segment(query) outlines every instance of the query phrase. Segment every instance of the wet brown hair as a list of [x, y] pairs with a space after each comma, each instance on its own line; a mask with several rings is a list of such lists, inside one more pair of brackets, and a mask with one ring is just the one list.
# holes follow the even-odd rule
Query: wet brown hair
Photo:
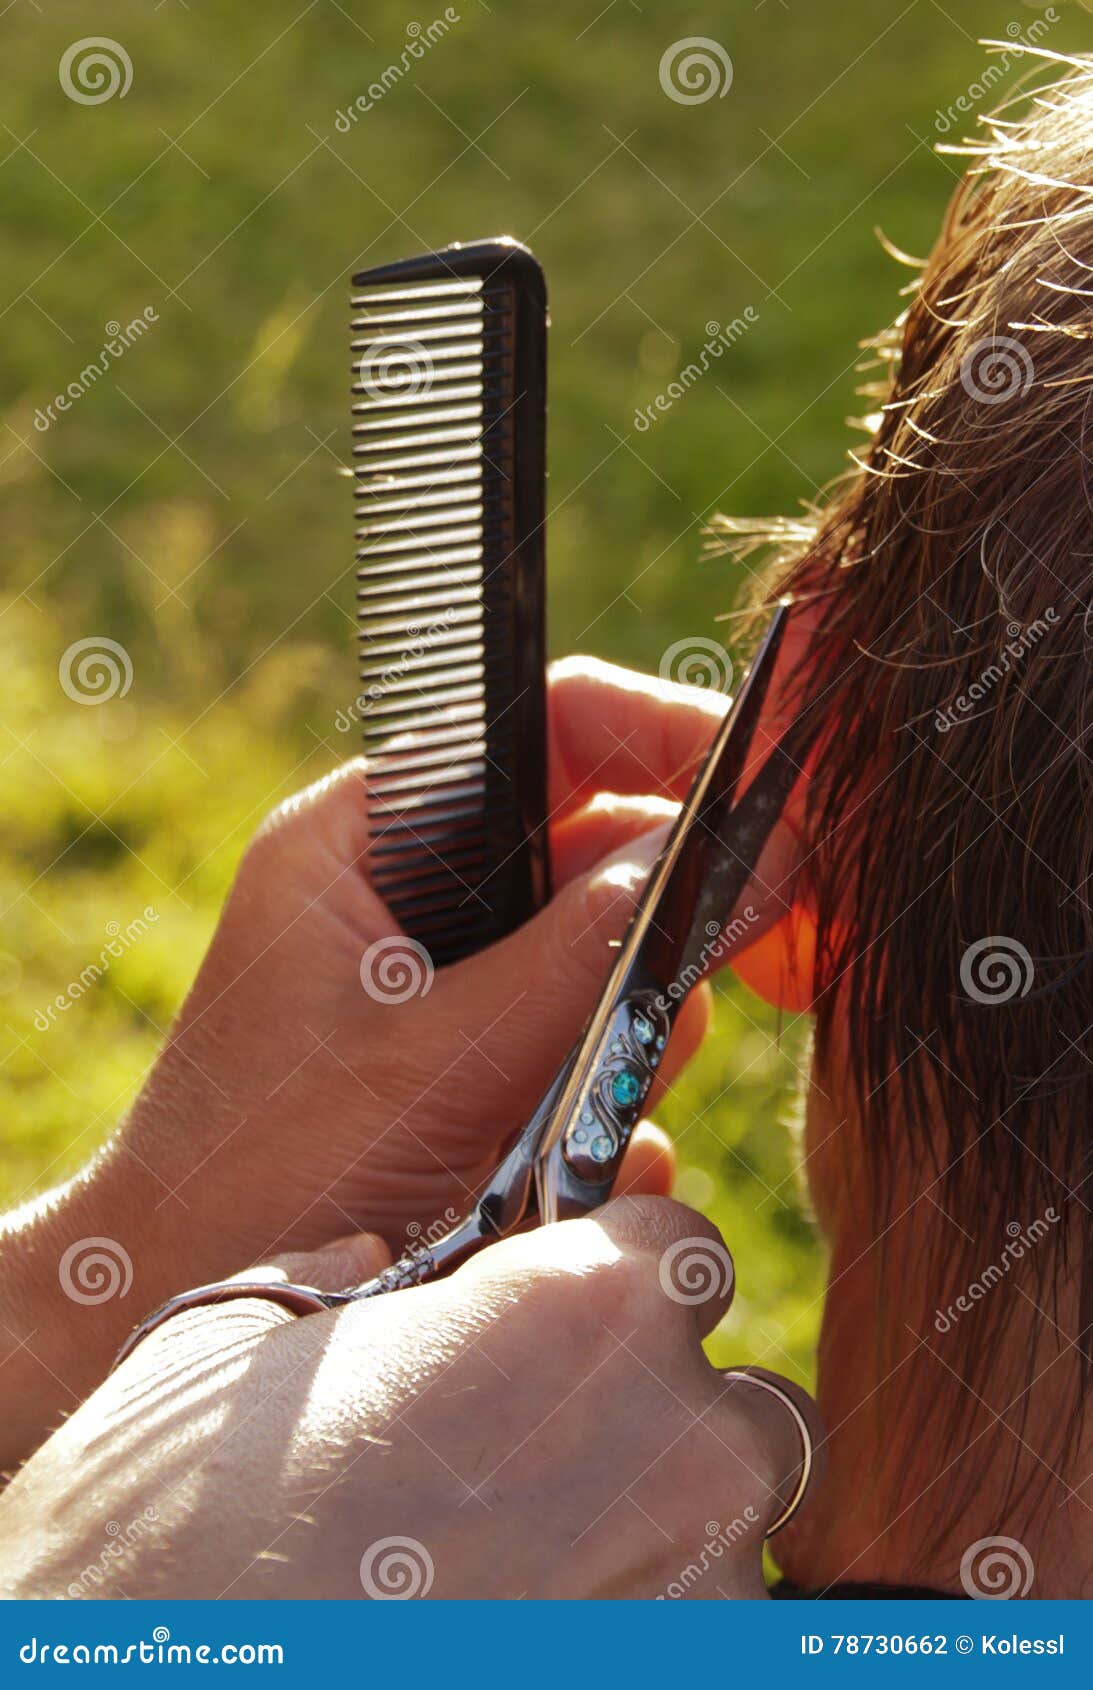
[[[810, 645], [802, 696], [836, 723], [818, 758], [808, 800], [806, 895], [817, 911], [817, 1052], [840, 1019], [865, 1133], [864, 1155], [877, 1235], [891, 1220], [897, 1156], [955, 1223], [923, 1265], [922, 1311], [943, 1308], [1048, 1209], [1058, 1217], [1020, 1265], [1025, 1300], [1002, 1288], [946, 1356], [969, 1389], [953, 1391], [944, 1440], [955, 1451], [981, 1411], [977, 1397], [1013, 1322], [1028, 1321], [1029, 1299], [1065, 1329], [1057, 1350], [1078, 1339], [1060, 1386], [1059, 1447], [1044, 1458], [1061, 1461], [1080, 1433], [1093, 1305], [1093, 771], [1093, 471], [1093, 61], [1031, 54], [1047, 72], [985, 125], [933, 251], [912, 284], [904, 314], [872, 347], [884, 370], [871, 439], [820, 509], [781, 525], [719, 521], [720, 542], [746, 555], [756, 543], [774, 544], [774, 590], [819, 607], [823, 626]], [[1020, 1402], [1008, 1419], [1020, 1431]]]

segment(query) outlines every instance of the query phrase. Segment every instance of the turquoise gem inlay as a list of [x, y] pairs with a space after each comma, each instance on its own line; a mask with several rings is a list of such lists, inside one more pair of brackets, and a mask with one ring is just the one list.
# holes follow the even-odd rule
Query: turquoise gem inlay
[[640, 1095], [641, 1087], [639, 1076], [629, 1069], [622, 1069], [613, 1076], [611, 1083], [611, 1095], [616, 1104], [624, 1108], [633, 1105]]
[[648, 1045], [652, 1043], [655, 1037], [655, 1028], [645, 1015], [638, 1014], [634, 1019], [632, 1029], [635, 1038], [641, 1045]]
[[588, 1136], [586, 1131], [582, 1128], [577, 1128], [573, 1134], [573, 1142], [578, 1145], [583, 1145], [587, 1142]]
[[591, 1157], [597, 1162], [604, 1163], [611, 1159], [614, 1147], [611, 1139], [606, 1134], [601, 1134], [593, 1139], [589, 1148]]

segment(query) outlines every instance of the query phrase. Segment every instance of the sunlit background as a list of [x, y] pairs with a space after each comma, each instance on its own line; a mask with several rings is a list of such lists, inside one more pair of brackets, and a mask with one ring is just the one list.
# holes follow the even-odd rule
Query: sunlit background
[[[895, 313], [906, 276], [881, 249], [876, 230], [913, 255], [928, 248], [960, 162], [931, 150], [962, 135], [1001, 93], [1017, 36], [1060, 50], [1090, 43], [1084, 9], [998, 0], [743, 0], [735, 5], [630, 0], [405, 7], [388, 0], [133, 0], [12, 2], [3, 7], [0, 486], [4, 547], [0, 1000], [3, 1068], [2, 1195], [12, 1201], [73, 1169], [123, 1115], [197, 965], [244, 842], [270, 805], [356, 748], [337, 721], [356, 692], [348, 451], [347, 278], [353, 269], [454, 240], [508, 231], [535, 247], [551, 283], [550, 642], [555, 655], [576, 648], [655, 670], [667, 645], [690, 635], [733, 641], [715, 619], [739, 598], [738, 566], [700, 559], [701, 524], [711, 514], [792, 512], [844, 466], [860, 341]], [[799, 1191], [790, 1128], [805, 1028], [785, 1027], [744, 991], [721, 983], [717, 1033], [661, 1113], [680, 1140], [683, 1194], [718, 1220], [738, 1259], [738, 1304], [714, 1342], [714, 1358], [749, 1355], [808, 1377], [823, 1267]], [[127, 695], [88, 708], [61, 688], [57, 665], [75, 640], [108, 638], [132, 661]], [[132, 85], [95, 104], [70, 98], [59, 73], [65, 50], [93, 30], [125, 49]], [[714, 41], [732, 66], [707, 99], [672, 98], [660, 70], [667, 50], [693, 35]], [[147, 909], [155, 912], [98, 979], [51, 1018], [45, 1007]], [[147, 324], [63, 415], [48, 406], [136, 318]], [[740, 320], [730, 347], [666, 409], [654, 403], [717, 331]]]

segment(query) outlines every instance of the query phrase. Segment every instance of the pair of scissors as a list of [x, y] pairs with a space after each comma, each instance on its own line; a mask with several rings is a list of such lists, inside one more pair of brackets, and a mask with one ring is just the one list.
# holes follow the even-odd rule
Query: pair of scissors
[[685, 999], [739, 932], [741, 918], [734, 913], [815, 739], [818, 727], [802, 713], [770, 749], [737, 802], [743, 772], [755, 764], [752, 748], [788, 620], [789, 605], [779, 605], [738, 695], [721, 726], [647, 883], [596, 1008], [541, 1101], [464, 1219], [433, 1243], [415, 1245], [371, 1281], [335, 1293], [289, 1283], [235, 1279], [202, 1286], [175, 1296], [137, 1326], [120, 1350], [115, 1366], [151, 1331], [182, 1310], [247, 1297], [263, 1297], [299, 1314], [336, 1309], [353, 1302], [417, 1285], [449, 1272], [482, 1248], [527, 1226], [586, 1215], [607, 1201]]

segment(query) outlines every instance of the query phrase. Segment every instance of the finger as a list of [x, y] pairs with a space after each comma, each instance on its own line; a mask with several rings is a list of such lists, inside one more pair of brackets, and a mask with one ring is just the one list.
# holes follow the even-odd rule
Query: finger
[[[150, 1377], [155, 1380], [155, 1395], [166, 1401], [185, 1379], [201, 1375], [210, 1381], [216, 1369], [227, 1367], [243, 1352], [264, 1341], [272, 1333], [295, 1324], [297, 1316], [291, 1309], [262, 1294], [261, 1287], [288, 1283], [322, 1291], [349, 1290], [374, 1277], [391, 1262], [391, 1253], [381, 1238], [361, 1232], [334, 1240], [315, 1251], [285, 1253], [251, 1265], [226, 1279], [224, 1283], [256, 1288], [254, 1294], [230, 1296], [181, 1309], [146, 1333], [114, 1371], [105, 1388], [124, 1394], [134, 1379]], [[144, 1399], [144, 1418], [150, 1417], [154, 1403], [151, 1396]]]
[[362, 934], [391, 934], [397, 925], [366, 878], [369, 847], [368, 800], [364, 758], [354, 758], [286, 800], [265, 819], [252, 840], [232, 889], [227, 910], [235, 971], [248, 962], [247, 952], [260, 959], [271, 945], [291, 935], [296, 924], [331, 918]]
[[[706, 1218], [671, 1198], [646, 1195], [618, 1196], [586, 1218], [565, 1221], [502, 1240], [463, 1266], [457, 1276], [557, 1278], [569, 1276], [585, 1282], [593, 1275], [607, 1288], [607, 1300], [633, 1314], [635, 1330], [646, 1332], [655, 1344], [665, 1329], [674, 1329], [697, 1350], [697, 1339], [712, 1330], [731, 1304], [734, 1284], [733, 1261], [717, 1229]], [[618, 1281], [618, 1294], [611, 1295], [612, 1281]]]
[[730, 703], [723, 693], [660, 680], [590, 658], [570, 657], [550, 666], [548, 696], [550, 809], [554, 811], [601, 790], [633, 794], [653, 794], [678, 800], [684, 798], [694, 773]]
[[826, 1436], [816, 1403], [801, 1386], [765, 1368], [752, 1365], [730, 1370], [724, 1377], [711, 1418], [755, 1479], [754, 1502], [764, 1533], [769, 1532], [797, 1496], [802, 1483], [807, 1484], [797, 1506], [803, 1509], [822, 1475], [826, 1457]]
[[[194, 1307], [167, 1320], [137, 1346], [126, 1366], [154, 1361], [158, 1353], [196, 1356], [230, 1352], [233, 1346], [258, 1340], [268, 1332], [292, 1323], [297, 1316], [276, 1301], [262, 1297], [260, 1289], [253, 1297], [237, 1297]], [[283, 1284], [300, 1285], [320, 1291], [337, 1291], [355, 1287], [382, 1271], [393, 1259], [383, 1239], [363, 1232], [340, 1238], [314, 1251], [285, 1253], [254, 1264], [229, 1277], [226, 1283], [257, 1286]]]
[[636, 839], [563, 887], [550, 904], [524, 925], [484, 951], [451, 966], [438, 975], [430, 996], [415, 1010], [423, 1023], [428, 1020], [430, 1040], [442, 1033], [441, 1020], [448, 1026], [452, 1049], [467, 1043], [459, 1033], [472, 1005], [476, 1027], [487, 1031], [475, 1041], [506, 1075], [505, 1085], [518, 1085], [530, 1063], [544, 1083], [589, 1014], [615, 960], [612, 945], [623, 937], [652, 867], [666, 842], [668, 829], [664, 825]]
[[263, 821], [255, 836], [256, 842], [275, 839], [280, 842], [287, 834], [304, 833], [309, 841], [326, 847], [339, 863], [349, 863], [362, 858], [368, 847], [368, 819], [366, 789], [366, 758], [356, 755], [280, 803]]
[[665, 1131], [650, 1121], [641, 1121], [635, 1129], [622, 1162], [615, 1186], [616, 1195], [638, 1195], [667, 1196], [671, 1190], [676, 1175], [676, 1157], [673, 1142]]
[[357, 1233], [334, 1240], [314, 1251], [281, 1254], [233, 1276], [236, 1281], [254, 1283], [287, 1283], [304, 1285], [323, 1291], [335, 1291], [355, 1287], [372, 1278], [391, 1263], [391, 1252], [382, 1239], [373, 1234]]
[[[552, 811], [605, 790], [625, 795], [651, 795], [677, 801], [686, 795], [693, 774], [729, 705], [722, 693], [660, 680], [590, 658], [572, 657], [550, 666], [548, 702], [549, 726], [550, 807]], [[264, 821], [253, 841], [258, 847], [302, 833], [326, 846], [338, 864], [363, 863], [369, 844], [366, 759], [357, 755], [284, 801]], [[399, 747], [413, 749], [409, 739]]]
[[718, 1228], [708, 1218], [672, 1198], [619, 1195], [597, 1212], [593, 1222], [627, 1257], [644, 1264], [651, 1286], [655, 1288], [657, 1306], [667, 1315], [677, 1310], [682, 1324], [692, 1323], [701, 1338], [711, 1333], [730, 1308], [735, 1290], [735, 1271], [732, 1257]]
[[[615, 954], [612, 946], [625, 932], [651, 867], [664, 843], [665, 829], [633, 843], [587, 876], [579, 876], [530, 922], [487, 950], [438, 972], [427, 996], [382, 1011], [392, 1017], [392, 1031], [377, 1038], [377, 1048], [393, 1055], [381, 1058], [394, 1116], [436, 1091], [438, 1075], [442, 1077], [445, 1124], [445, 1161], [473, 1183], [478, 1157], [491, 1158], [502, 1141], [522, 1126], [590, 1015], [610, 973]], [[708, 997], [694, 994], [681, 1005], [654, 1097], [663, 1093], [703, 1037], [709, 1018]]]
[[586, 804], [565, 816], [551, 828], [551, 858], [554, 886], [559, 889], [577, 876], [591, 871], [600, 860], [624, 847], [632, 840], [674, 821], [679, 811], [679, 805], [668, 799], [600, 792]]

